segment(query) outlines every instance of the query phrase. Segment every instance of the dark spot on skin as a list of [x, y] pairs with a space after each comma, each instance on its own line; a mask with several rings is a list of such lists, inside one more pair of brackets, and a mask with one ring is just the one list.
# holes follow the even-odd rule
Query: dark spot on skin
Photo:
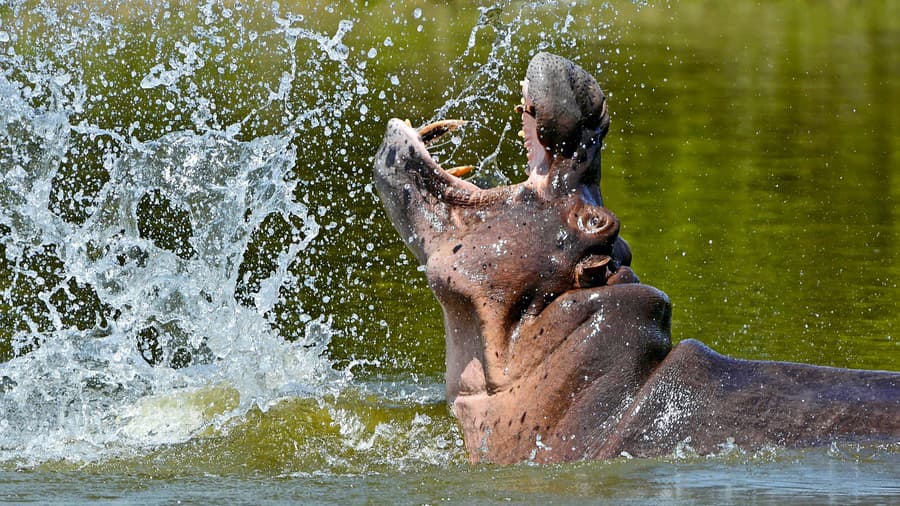
[[390, 147], [387, 153], [385, 160], [387, 166], [393, 166], [396, 160], [396, 148], [394, 147]]
[[549, 374], [550, 373], [545, 373], [543, 377], [543, 379], [547, 379]]
[[518, 314], [519, 320], [523, 319], [530, 306], [535, 294], [535, 288], [533, 288], [528, 290], [520, 296], [513, 308], [514, 314]]
[[409, 188], [404, 187], [403, 190], [403, 196], [404, 208], [408, 208], [411, 202], [411, 192]]
[[415, 153], [415, 149], [414, 147], [410, 145], [408, 150], [410, 158], [414, 157]]
[[447, 284], [449, 285], [453, 284], [451, 282], [451, 277], [449, 276], [447, 276]]
[[532, 430], [536, 432], [540, 430], [540, 426], [538, 425], [534, 425]]
[[525, 419], [527, 414], [527, 410], [525, 413], [524, 411], [520, 419], [520, 424], [524, 424]]
[[508, 428], [511, 427], [512, 423], [512, 419], [510, 419], [508, 423]]
[[457, 253], [462, 246], [462, 244], [458, 244], [453, 248], [452, 253]]
[[544, 329], [543, 327], [539, 329], [539, 331], [538, 335], [543, 335], [544, 331], [545, 333], [545, 327]]

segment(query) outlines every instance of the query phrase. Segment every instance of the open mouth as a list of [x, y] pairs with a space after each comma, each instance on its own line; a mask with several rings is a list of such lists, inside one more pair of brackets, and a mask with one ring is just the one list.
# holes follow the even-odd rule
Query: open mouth
[[521, 114], [523, 125], [522, 129], [519, 134], [522, 137], [527, 156], [529, 174], [546, 175], [549, 169], [551, 160], [549, 152], [543, 144], [538, 140], [538, 127], [534, 104], [531, 99], [528, 92], [528, 79], [522, 81], [522, 104], [516, 107], [516, 112]]
[[[440, 120], [414, 129], [410, 122], [393, 119], [389, 122], [388, 138], [382, 152], [382, 166], [396, 168], [413, 177], [413, 185], [436, 200], [456, 207], [484, 209], [493, 203], [507, 199], [522, 184], [482, 189], [464, 178], [476, 169], [470, 165], [445, 168], [435, 160], [429, 150], [448, 136], [466, 125], [467, 121], [455, 119]], [[584, 128], [594, 128], [596, 135], [602, 138], [602, 124], [585, 127], [578, 122], [578, 111], [561, 110], [560, 114], [568, 113], [572, 117], [558, 118], [552, 115], [555, 110], [543, 101], [536, 102], [529, 90], [529, 78], [522, 81], [522, 101], [514, 110], [522, 117], [522, 128], [519, 133], [526, 153], [528, 182], [524, 184], [537, 189], [551, 188], [550, 174], [555, 157], [564, 155], [542, 142], [539, 132], [546, 137], [549, 130], [555, 146], [578, 133], [577, 138], [584, 138]], [[630, 268], [630, 252], [624, 241], [613, 239], [614, 245], [605, 240], [602, 246], [590, 248], [574, 266], [574, 288], [590, 288], [640, 282]], [[598, 178], [587, 178], [579, 182], [582, 194], [582, 205], [603, 207], [599, 197]], [[596, 225], [579, 223], [579, 229], [586, 233], [599, 233]], [[600, 117], [606, 117], [606, 101], [601, 101], [595, 114]], [[588, 171], [595, 165], [585, 164]], [[557, 194], [548, 192], [547, 199]]]
[[[485, 191], [463, 179], [474, 171], [475, 167], [471, 165], [444, 168], [431, 157], [429, 149], [448, 135], [467, 124], [466, 120], [444, 119], [414, 129], [408, 120], [397, 126], [411, 139], [425, 162], [432, 170], [430, 174], [424, 174], [426, 182], [432, 180], [428, 186], [447, 187], [453, 188], [455, 194]], [[551, 156], [548, 150], [538, 139], [538, 127], [534, 105], [528, 96], [528, 82], [523, 80], [523, 96], [522, 103], [514, 109], [522, 117], [522, 128], [519, 133], [525, 149], [527, 158], [527, 175], [546, 176], [551, 162]], [[435, 192], [439, 198], [447, 192]]]
[[[426, 189], [438, 199], [456, 204], [476, 206], [500, 197], [508, 187], [481, 189], [463, 178], [474, 170], [474, 166], [464, 166], [445, 169], [433, 159], [428, 149], [446, 136], [467, 124], [464, 120], [449, 119], [437, 121], [415, 129], [407, 121], [393, 120], [394, 126], [409, 140], [412, 150], [417, 151], [422, 164], [416, 166]], [[589, 254], [575, 266], [575, 288], [589, 288], [621, 284], [638, 283], [638, 279], [622, 257], [622, 253], [612, 251], [607, 254], [595, 253]], [[523, 84], [523, 101], [515, 110], [522, 115], [523, 126], [520, 134], [527, 154], [529, 178], [538, 179], [546, 176], [551, 160], [550, 152], [538, 139], [534, 106], [528, 98], [526, 80]]]
[[[467, 122], [463, 120], [457, 120], [452, 119], [438, 121], [421, 127], [417, 132], [424, 146], [428, 148], [450, 133], [465, 125]], [[461, 178], [469, 174], [474, 170], [474, 166], [470, 165], [465, 165], [443, 170], [448, 174], [454, 177]]]
[[408, 120], [390, 119], [388, 126], [389, 135], [395, 136], [394, 140], [389, 142], [383, 153], [383, 163], [387, 166], [392, 166], [402, 160], [406, 160], [406, 170], [417, 175], [423, 189], [437, 199], [451, 204], [465, 206], [474, 206], [485, 202], [485, 190], [462, 178], [473, 170], [472, 166], [456, 167], [446, 170], [434, 160], [428, 149], [440, 139], [467, 123], [461, 120], [443, 120], [426, 125], [418, 129], [414, 129]]

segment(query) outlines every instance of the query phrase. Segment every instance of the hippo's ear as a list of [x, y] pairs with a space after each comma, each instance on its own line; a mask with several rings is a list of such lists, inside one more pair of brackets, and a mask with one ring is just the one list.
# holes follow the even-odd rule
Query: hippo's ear
[[610, 275], [612, 258], [607, 255], [597, 255], [595, 254], [581, 260], [575, 267], [575, 286], [581, 288], [587, 288], [605, 285], [607, 279]]

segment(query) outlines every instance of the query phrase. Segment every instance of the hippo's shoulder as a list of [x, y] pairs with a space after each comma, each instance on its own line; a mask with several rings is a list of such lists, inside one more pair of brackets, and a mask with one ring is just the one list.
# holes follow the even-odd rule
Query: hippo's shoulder
[[729, 360], [729, 358], [716, 352], [702, 342], [692, 338], [679, 341], [672, 349], [666, 359], [667, 361], [682, 362], [684, 361], [693, 363], [714, 360]]

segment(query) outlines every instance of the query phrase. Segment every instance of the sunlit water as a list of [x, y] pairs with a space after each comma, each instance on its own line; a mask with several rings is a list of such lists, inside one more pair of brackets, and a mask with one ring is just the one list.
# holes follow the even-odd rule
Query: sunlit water
[[[874, 4], [857, 11], [840, 4], [811, 7], [702, 4], [675, 5], [502, 3], [496, 6], [282, 2], [269, 5], [22, 2], [0, 4], [0, 359], [0, 497], [15, 501], [115, 499], [145, 503], [197, 499], [418, 502], [460, 499], [575, 502], [582, 500], [740, 502], [789, 496], [812, 503], [887, 500], [900, 494], [899, 448], [843, 446], [805, 450], [728, 451], [711, 458], [695, 457], [687, 446], [665, 459], [502, 469], [466, 466], [457, 427], [443, 403], [441, 312], [383, 214], [371, 185], [371, 159], [388, 118], [398, 116], [420, 123], [452, 116], [472, 121], [464, 132], [441, 147], [439, 157], [451, 164], [476, 164], [475, 182], [490, 185], [518, 181], [523, 161], [513, 109], [529, 55], [545, 49], [571, 57], [595, 74], [610, 96], [614, 124], [604, 156], [604, 196], [622, 221], [640, 275], [674, 299], [676, 339], [694, 336], [733, 356], [898, 370], [897, 316], [900, 95], [900, 26], [897, 6]], [[761, 19], [752, 30], [734, 19]]]

